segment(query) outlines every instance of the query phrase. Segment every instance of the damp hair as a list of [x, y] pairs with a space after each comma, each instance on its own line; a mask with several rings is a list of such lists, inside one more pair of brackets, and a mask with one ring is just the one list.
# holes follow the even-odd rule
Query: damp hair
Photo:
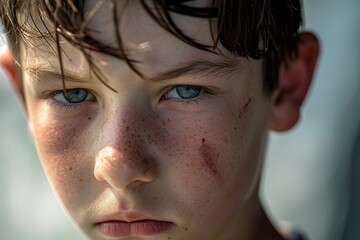
[[[212, 0], [211, 6], [205, 7], [192, 7], [190, 3], [198, 0], [139, 0], [142, 6], [153, 20], [168, 32], [184, 42], [194, 47], [205, 51], [214, 52], [220, 42], [232, 55], [256, 59], [263, 59], [264, 68], [264, 91], [269, 94], [276, 88], [280, 64], [296, 54], [296, 37], [302, 22], [300, 0]], [[123, 40], [119, 31], [118, 0], [110, 0], [110, 6], [116, 39], [116, 48], [97, 40], [91, 36], [91, 31], [86, 24], [101, 4], [108, 0], [99, 0], [87, 15], [84, 11], [86, 0], [0, 0], [0, 19], [6, 33], [16, 61], [22, 63], [19, 54], [21, 41], [27, 43], [25, 39], [42, 38], [49, 43], [54, 40], [55, 44], [54, 52], [58, 55], [64, 90], [66, 90], [63, 67], [63, 59], [65, 55], [60, 46], [60, 36], [82, 51], [92, 71], [103, 84], [112, 89], [94, 63], [88, 50], [99, 52], [124, 60], [133, 71], [143, 78], [147, 78], [136, 66], [137, 62], [128, 57]], [[214, 44], [209, 46], [196, 41], [182, 32], [173, 19], [171, 13], [176, 13], [201, 18], [209, 19], [210, 24], [216, 18], [216, 34], [213, 34]], [[40, 22], [47, 31], [41, 31], [34, 18], [40, 18]], [[126, 3], [130, 0], [122, 0]]]

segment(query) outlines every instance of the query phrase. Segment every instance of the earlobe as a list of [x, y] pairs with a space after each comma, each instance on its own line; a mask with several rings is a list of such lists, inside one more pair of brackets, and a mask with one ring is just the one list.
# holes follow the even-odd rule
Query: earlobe
[[10, 50], [7, 46], [3, 45], [0, 49], [0, 64], [7, 74], [10, 81], [16, 92], [19, 97], [23, 100], [23, 96], [21, 88], [21, 80], [18, 75], [17, 68], [17, 67], [13, 58], [13, 56]]
[[311, 33], [302, 33], [297, 36], [297, 48], [298, 54], [294, 57], [289, 59], [287, 63], [282, 63], [279, 71], [278, 86], [277, 91], [273, 94], [271, 104], [271, 115], [269, 124], [269, 128], [276, 131], [286, 131], [293, 127], [298, 121], [301, 115], [300, 110], [311, 83], [317, 60], [319, 51], [319, 44], [317, 38]]

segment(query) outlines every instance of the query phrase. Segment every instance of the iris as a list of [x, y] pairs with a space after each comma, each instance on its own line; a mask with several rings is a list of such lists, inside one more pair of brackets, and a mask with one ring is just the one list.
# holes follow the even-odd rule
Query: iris
[[184, 85], [182, 86], [176, 86], [174, 89], [179, 96], [180, 98], [187, 99], [195, 98], [199, 96], [204, 91], [202, 87], [188, 85]]

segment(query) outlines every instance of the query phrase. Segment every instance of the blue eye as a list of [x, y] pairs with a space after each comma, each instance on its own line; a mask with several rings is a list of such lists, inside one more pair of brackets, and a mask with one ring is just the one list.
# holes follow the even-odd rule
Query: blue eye
[[77, 89], [67, 89], [66, 92], [66, 96], [63, 91], [60, 91], [55, 94], [53, 98], [57, 101], [62, 103], [66, 103], [66, 104], [70, 103], [74, 104], [83, 102], [95, 97], [91, 94], [90, 94], [88, 90], [79, 88]]
[[171, 89], [166, 95], [166, 97], [176, 99], [191, 99], [195, 98], [199, 96], [205, 92], [205, 90], [204, 88], [199, 86], [185, 85], [178, 85]]

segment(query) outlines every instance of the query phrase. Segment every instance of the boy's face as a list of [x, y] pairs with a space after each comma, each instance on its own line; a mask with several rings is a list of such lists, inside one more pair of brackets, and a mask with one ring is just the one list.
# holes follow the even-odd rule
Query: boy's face
[[[85, 59], [79, 50], [65, 41], [61, 43], [68, 96], [70, 103], [63, 95], [58, 59], [44, 40], [37, 40], [35, 48], [22, 48], [24, 70], [23, 77], [29, 122], [44, 169], [52, 186], [73, 219], [91, 239], [160, 239], [235, 239], [240, 233], [239, 222], [244, 226], [251, 225], [250, 201], [256, 194], [256, 187], [261, 166], [261, 153], [269, 112], [269, 101], [263, 94], [262, 61], [230, 56], [225, 49], [221, 49], [224, 55], [217, 55], [194, 48], [177, 39], [152, 21], [136, 1], [130, 1], [121, 19], [120, 31], [130, 58], [140, 61], [139, 68], [146, 76], [153, 77], [189, 65], [188, 69], [196, 67], [186, 74], [154, 80], [143, 80], [131, 70], [124, 61], [100, 53], [90, 52], [109, 85], [118, 92], [113, 91], [100, 82], [91, 72]], [[185, 33], [204, 43], [212, 44], [208, 20], [173, 14], [176, 20]], [[115, 44], [114, 28], [107, 4], [105, 4], [89, 24], [96, 38], [110, 44]], [[224, 65], [220, 68], [214, 67], [219, 61]]]

